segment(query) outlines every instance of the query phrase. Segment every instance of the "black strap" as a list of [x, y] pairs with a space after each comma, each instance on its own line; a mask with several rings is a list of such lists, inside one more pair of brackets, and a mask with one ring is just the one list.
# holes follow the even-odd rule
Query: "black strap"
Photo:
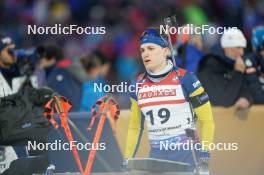
[[196, 108], [203, 105], [204, 104], [209, 101], [209, 97], [207, 93], [204, 91], [204, 92], [198, 95], [191, 97], [189, 97], [189, 102], [192, 104], [193, 108]]
[[207, 93], [205, 91], [202, 93], [196, 96], [190, 97], [189, 96], [184, 84], [182, 80], [182, 77], [178, 69], [179, 68], [175, 68], [176, 73], [180, 81], [181, 86], [182, 84], [183, 91], [185, 91], [187, 96], [186, 97], [187, 100], [190, 104], [191, 102], [192, 108], [200, 107], [198, 106], [200, 106], [204, 104], [209, 101], [209, 97]]
[[186, 64], [186, 60], [187, 48], [187, 43], [184, 43], [179, 49], [181, 61], [181, 65], [180, 63], [179, 67], [184, 68], [185, 68]]

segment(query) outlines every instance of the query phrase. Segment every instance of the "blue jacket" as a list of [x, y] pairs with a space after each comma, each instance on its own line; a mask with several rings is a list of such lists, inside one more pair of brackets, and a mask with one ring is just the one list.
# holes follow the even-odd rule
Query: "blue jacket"
[[189, 71], [190, 72], [196, 73], [199, 63], [202, 58], [204, 54], [199, 50], [193, 46], [189, 44], [185, 45], [183, 45], [179, 47], [178, 52], [178, 56], [177, 54], [175, 61], [176, 59], [176, 64], [177, 66], [185, 69]]
[[103, 91], [100, 91], [100, 89], [98, 89], [93, 85], [98, 85], [99, 87], [101, 83], [102, 87], [106, 85], [106, 83], [104, 79], [100, 77], [99, 76], [96, 80], [92, 80], [84, 82], [82, 86], [82, 93], [81, 100], [80, 111], [92, 112], [91, 111], [92, 107], [96, 102], [99, 98], [104, 96], [107, 94]]
[[80, 107], [81, 94], [82, 88], [82, 82], [79, 81], [77, 77], [76, 77], [70, 72], [68, 68], [58, 67], [54, 67], [50, 72], [48, 77], [47, 78], [47, 86], [51, 88], [56, 92], [61, 95], [67, 97], [72, 104], [71, 112], [72, 111], [79, 111]]

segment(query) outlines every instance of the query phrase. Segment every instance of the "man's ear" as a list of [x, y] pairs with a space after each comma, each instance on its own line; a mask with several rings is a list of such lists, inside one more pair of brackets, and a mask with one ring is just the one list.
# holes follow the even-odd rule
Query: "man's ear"
[[171, 56], [171, 52], [169, 48], [167, 47], [165, 48], [163, 48], [166, 56], [169, 57]]

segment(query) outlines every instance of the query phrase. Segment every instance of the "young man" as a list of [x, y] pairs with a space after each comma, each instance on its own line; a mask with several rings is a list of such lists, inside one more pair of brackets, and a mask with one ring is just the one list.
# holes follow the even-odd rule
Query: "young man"
[[[201, 125], [200, 140], [204, 142], [203, 150], [199, 152], [200, 157], [204, 162], [208, 162], [209, 158], [209, 150], [207, 146], [212, 142], [214, 133], [214, 123], [210, 104], [208, 96], [204, 90], [196, 76], [182, 69], [175, 67], [172, 62], [168, 57], [170, 53], [167, 40], [160, 36], [157, 30], [153, 29], [148, 29], [143, 34], [140, 39], [141, 44], [140, 49], [143, 62], [146, 69], [146, 73], [138, 76], [137, 83], [141, 83], [137, 92], [131, 96], [131, 116], [128, 133], [125, 155], [126, 159], [134, 157], [138, 149], [143, 130], [145, 119], [148, 127], [148, 135], [151, 149], [149, 157], [153, 158], [190, 163], [194, 169], [194, 163], [191, 149], [187, 150], [183, 150], [180, 145], [189, 141], [184, 130], [189, 128], [195, 130], [195, 118], [192, 111], [194, 111]], [[179, 145], [179, 150], [164, 149], [163, 144], [175, 144]], [[196, 141], [199, 142], [198, 136]]]

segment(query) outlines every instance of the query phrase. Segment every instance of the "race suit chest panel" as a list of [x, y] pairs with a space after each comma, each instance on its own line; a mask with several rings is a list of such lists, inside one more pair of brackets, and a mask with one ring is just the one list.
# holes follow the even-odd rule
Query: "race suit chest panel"
[[152, 82], [147, 78], [143, 79], [137, 94], [138, 104], [145, 118], [147, 124], [150, 143], [152, 146], [158, 144], [162, 141], [168, 140], [170, 142], [180, 142], [184, 139], [186, 139], [185, 134], [185, 129], [194, 127], [193, 115], [189, 104], [186, 100], [183, 89], [178, 77], [177, 78], [176, 72], [171, 72], [165, 79], [160, 82]]

